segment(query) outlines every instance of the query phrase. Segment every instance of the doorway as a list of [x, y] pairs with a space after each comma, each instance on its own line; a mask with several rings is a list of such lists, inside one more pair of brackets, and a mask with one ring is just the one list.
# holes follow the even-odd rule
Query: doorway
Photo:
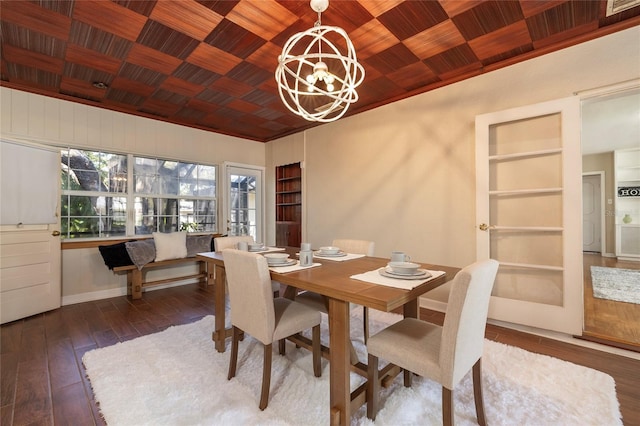
[[604, 239], [602, 235], [604, 230], [602, 222], [604, 215], [602, 210], [604, 194], [603, 192], [604, 180], [604, 172], [596, 172], [594, 173], [583, 173], [582, 181], [583, 213], [583, 252], [603, 253], [603, 248], [602, 246]]
[[640, 139], [640, 80], [602, 90], [598, 93], [583, 95], [581, 107], [582, 117], [582, 133], [581, 138], [583, 166], [583, 210], [596, 209], [596, 194], [593, 200], [588, 199], [598, 191], [585, 185], [584, 179], [593, 182], [600, 174], [601, 189], [601, 211], [604, 216], [599, 221], [602, 227], [600, 232], [601, 240], [599, 252], [590, 250], [598, 244], [588, 245], [597, 231], [585, 222], [596, 219], [583, 217], [583, 237], [584, 315], [583, 338], [640, 352], [640, 305], [631, 303], [618, 302], [594, 297], [591, 276], [591, 266], [628, 269], [640, 269], [640, 262], [620, 261], [615, 256], [615, 218], [616, 214], [614, 168], [614, 151], [634, 147]]
[[226, 195], [223, 208], [223, 221], [226, 225], [225, 231], [228, 236], [251, 236], [257, 242], [264, 241], [263, 227], [264, 217], [263, 192], [263, 183], [264, 168], [230, 163], [224, 163], [224, 183], [226, 190]]

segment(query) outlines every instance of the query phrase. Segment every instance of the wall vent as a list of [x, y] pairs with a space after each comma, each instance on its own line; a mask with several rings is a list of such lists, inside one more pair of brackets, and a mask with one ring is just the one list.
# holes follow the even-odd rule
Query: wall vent
[[640, 5], [640, 0], [607, 0], [606, 16], [610, 16], [631, 8], [635, 7]]

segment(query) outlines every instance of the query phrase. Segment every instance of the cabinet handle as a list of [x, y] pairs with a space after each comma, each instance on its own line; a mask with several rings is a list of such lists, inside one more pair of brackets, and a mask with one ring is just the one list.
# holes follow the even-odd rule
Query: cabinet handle
[[52, 236], [57, 237], [55, 236], [59, 236], [61, 235], [60, 231], [55, 230], [55, 231], [52, 232]]
[[489, 226], [487, 224], [483, 223], [479, 225], [479, 229], [483, 231], [487, 231], [489, 228]]

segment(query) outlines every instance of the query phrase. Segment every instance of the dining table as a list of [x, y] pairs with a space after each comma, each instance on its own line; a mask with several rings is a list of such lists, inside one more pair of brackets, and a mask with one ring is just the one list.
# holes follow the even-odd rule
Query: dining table
[[[451, 280], [460, 268], [418, 262], [421, 268], [433, 272], [431, 279], [411, 282], [407, 280], [397, 280], [398, 286], [391, 286], [365, 280], [368, 274], [375, 274], [389, 263], [389, 258], [365, 256], [356, 256], [345, 261], [314, 256], [312, 265], [307, 267], [285, 268], [270, 267], [271, 279], [284, 285], [284, 296], [291, 297], [299, 291], [311, 291], [325, 296], [328, 306], [329, 345], [328, 349], [330, 384], [330, 425], [346, 425], [350, 423], [351, 414], [366, 402], [366, 383], [351, 391], [350, 374], [352, 370], [366, 376], [366, 365], [353, 362], [350, 334], [350, 303], [386, 312], [396, 311], [406, 317], [419, 318], [419, 297]], [[217, 352], [225, 352], [226, 338], [231, 336], [231, 330], [225, 327], [225, 280], [224, 261], [222, 252], [197, 253], [197, 258], [207, 263], [207, 282], [214, 288], [215, 324], [212, 336]], [[276, 249], [290, 254], [292, 258], [296, 257], [299, 249], [287, 247]], [[386, 373], [387, 378], [393, 372], [390, 368]], [[380, 374], [380, 380], [385, 380], [385, 374]]]

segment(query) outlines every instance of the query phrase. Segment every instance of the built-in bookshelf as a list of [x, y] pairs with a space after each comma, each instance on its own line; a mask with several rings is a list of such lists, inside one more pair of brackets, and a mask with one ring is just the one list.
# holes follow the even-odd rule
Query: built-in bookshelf
[[630, 149], [618, 150], [614, 151], [614, 168], [616, 187], [615, 207], [616, 239], [616, 255], [619, 259], [640, 261], [640, 147]]
[[302, 176], [300, 162], [276, 167], [276, 245], [281, 246], [286, 246], [299, 247], [301, 240], [302, 204]]

